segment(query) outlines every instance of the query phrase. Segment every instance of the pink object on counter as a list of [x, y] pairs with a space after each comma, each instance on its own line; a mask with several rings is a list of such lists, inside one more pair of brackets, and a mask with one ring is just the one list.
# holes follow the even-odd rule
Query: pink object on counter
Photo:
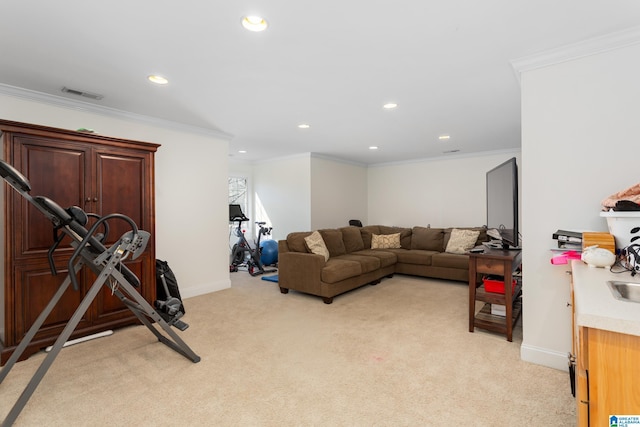
[[576, 259], [581, 259], [581, 254], [578, 252], [571, 250], [572, 251], [567, 251], [559, 255], [553, 256], [551, 259], [551, 264], [555, 265], [566, 264], [567, 264], [569, 260]]

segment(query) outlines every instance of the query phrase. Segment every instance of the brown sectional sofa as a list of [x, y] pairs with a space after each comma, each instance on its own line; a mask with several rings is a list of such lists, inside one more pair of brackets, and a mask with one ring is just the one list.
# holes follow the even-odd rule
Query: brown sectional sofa
[[[281, 292], [286, 294], [290, 289], [322, 297], [325, 303], [330, 304], [335, 296], [367, 284], [377, 285], [383, 277], [391, 277], [395, 273], [468, 282], [468, 255], [445, 252], [453, 228], [440, 228], [422, 227], [404, 228], [379, 225], [372, 225], [363, 227], [352, 226], [335, 229], [318, 230], [329, 252], [329, 259], [325, 261], [324, 256], [310, 253], [304, 239], [313, 232], [291, 232], [286, 239], [278, 241], [278, 281]], [[372, 235], [387, 235], [400, 233], [400, 248], [371, 249]], [[485, 227], [457, 227], [481, 231], [475, 245], [488, 240]]]

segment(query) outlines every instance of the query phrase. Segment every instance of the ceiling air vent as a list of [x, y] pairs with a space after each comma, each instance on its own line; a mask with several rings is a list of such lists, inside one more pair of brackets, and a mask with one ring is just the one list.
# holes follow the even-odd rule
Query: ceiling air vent
[[73, 95], [80, 96], [96, 100], [101, 100], [103, 97], [103, 95], [78, 90], [65, 87], [61, 89], [63, 93], [68, 93]]
[[444, 154], [448, 154], [455, 153], [461, 151], [458, 149], [454, 149], [450, 150], [441, 152]]

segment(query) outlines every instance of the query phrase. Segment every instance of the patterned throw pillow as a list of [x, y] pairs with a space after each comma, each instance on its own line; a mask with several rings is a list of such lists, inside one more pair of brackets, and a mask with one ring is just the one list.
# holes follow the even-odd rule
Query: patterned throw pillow
[[447, 245], [445, 252], [450, 253], [459, 254], [463, 254], [474, 247], [481, 231], [477, 230], [453, 229], [451, 232], [451, 236]]
[[401, 248], [400, 237], [401, 232], [394, 234], [380, 235], [372, 234], [371, 249], [382, 249]]
[[329, 252], [322, 237], [318, 231], [314, 231], [311, 235], [307, 236], [304, 240], [310, 252], [314, 254], [323, 255], [326, 262], [329, 258]]

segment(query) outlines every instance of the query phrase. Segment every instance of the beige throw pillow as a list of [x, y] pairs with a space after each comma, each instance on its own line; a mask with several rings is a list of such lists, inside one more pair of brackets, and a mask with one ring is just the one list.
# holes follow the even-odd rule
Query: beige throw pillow
[[307, 236], [304, 240], [310, 252], [314, 254], [323, 255], [326, 262], [329, 258], [329, 252], [322, 237], [318, 231], [314, 231], [311, 235]]
[[451, 236], [448, 242], [445, 252], [450, 253], [459, 254], [463, 254], [474, 247], [481, 231], [475, 230], [453, 229], [451, 233]]
[[371, 248], [374, 249], [380, 249], [401, 248], [400, 237], [401, 233], [395, 233], [397, 234], [377, 235], [372, 233], [372, 237]]

